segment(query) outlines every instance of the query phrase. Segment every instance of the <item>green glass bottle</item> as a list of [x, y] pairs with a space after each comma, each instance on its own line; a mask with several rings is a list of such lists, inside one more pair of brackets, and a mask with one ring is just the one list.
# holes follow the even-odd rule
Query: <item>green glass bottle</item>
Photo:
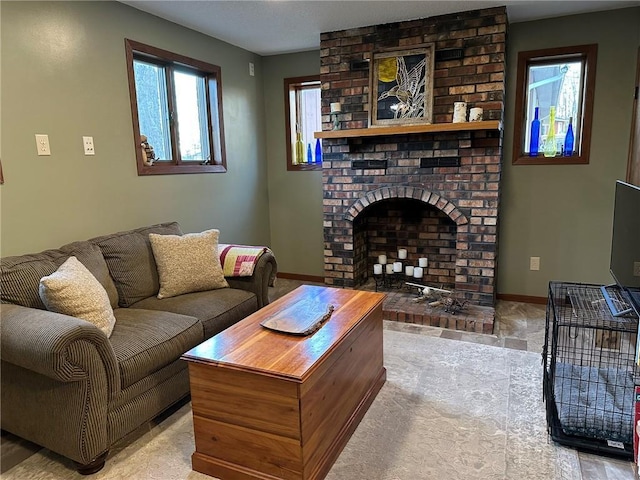
[[295, 157], [294, 164], [301, 164], [305, 163], [304, 152], [304, 146], [302, 140], [302, 135], [299, 131], [296, 135], [295, 152]]
[[556, 157], [557, 149], [555, 133], [555, 106], [550, 106], [549, 119], [549, 127], [545, 143], [543, 152], [545, 157]]

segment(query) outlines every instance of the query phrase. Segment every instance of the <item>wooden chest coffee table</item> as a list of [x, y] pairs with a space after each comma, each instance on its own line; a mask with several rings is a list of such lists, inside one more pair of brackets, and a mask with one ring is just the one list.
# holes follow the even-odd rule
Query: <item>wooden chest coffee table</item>
[[[188, 361], [189, 369], [196, 449], [191, 458], [194, 470], [226, 480], [247, 479], [323, 479], [328, 472], [386, 380], [386, 371], [383, 365], [382, 294], [315, 286], [302, 286], [186, 353], [183, 358]], [[299, 302], [308, 300], [335, 305], [332, 317], [310, 336], [296, 336], [272, 331], [262, 327], [260, 323]]]

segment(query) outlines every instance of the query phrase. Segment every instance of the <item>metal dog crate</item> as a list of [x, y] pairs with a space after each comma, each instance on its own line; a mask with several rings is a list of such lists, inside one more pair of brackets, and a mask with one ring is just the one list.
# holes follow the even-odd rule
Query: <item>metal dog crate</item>
[[[612, 315], [598, 285], [557, 282], [550, 282], [546, 316], [545, 339], [543, 354], [544, 371], [543, 376], [543, 390], [546, 407], [548, 428], [553, 440], [562, 444], [597, 453], [633, 458], [634, 387], [639, 378], [636, 362], [636, 343], [639, 319], [633, 314], [616, 318]], [[612, 287], [609, 294], [616, 295], [614, 302], [625, 301]]]

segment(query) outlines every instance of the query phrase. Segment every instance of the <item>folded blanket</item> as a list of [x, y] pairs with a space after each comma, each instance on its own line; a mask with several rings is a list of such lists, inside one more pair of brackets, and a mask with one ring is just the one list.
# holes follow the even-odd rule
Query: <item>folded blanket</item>
[[251, 246], [227, 244], [219, 244], [218, 249], [220, 261], [223, 269], [224, 276], [252, 276], [256, 264], [262, 254], [270, 250], [266, 247]]
[[556, 366], [554, 385], [556, 404], [561, 427], [566, 434], [583, 436], [597, 439], [618, 441], [633, 444], [634, 381], [632, 373], [626, 369], [589, 367], [558, 362]]

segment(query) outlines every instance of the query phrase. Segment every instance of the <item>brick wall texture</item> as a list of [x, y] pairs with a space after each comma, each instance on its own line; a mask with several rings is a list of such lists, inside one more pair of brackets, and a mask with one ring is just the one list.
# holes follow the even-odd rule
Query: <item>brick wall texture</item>
[[[497, 236], [502, 150], [502, 129], [323, 139], [323, 185], [325, 284], [350, 288], [365, 282], [372, 274], [377, 255], [384, 253], [393, 261], [398, 248], [408, 248], [410, 264], [417, 264], [417, 257], [428, 256], [429, 266], [425, 279], [431, 284], [443, 284], [455, 289], [457, 295], [474, 304], [494, 306], [497, 251]], [[370, 72], [365, 62], [376, 52], [433, 43], [436, 51], [433, 92], [433, 124], [452, 122], [454, 101], [466, 101], [469, 107], [483, 107], [485, 120], [502, 120], [504, 108], [505, 40], [507, 29], [507, 18], [504, 6], [430, 18], [323, 33], [321, 37], [321, 69], [323, 130], [331, 130], [330, 103], [340, 102], [343, 109], [339, 117], [342, 130], [369, 127]], [[420, 168], [420, 158], [459, 157], [459, 166]], [[386, 169], [352, 169], [354, 160], [385, 160]], [[463, 57], [451, 60], [438, 60], [440, 51], [462, 48]]]

